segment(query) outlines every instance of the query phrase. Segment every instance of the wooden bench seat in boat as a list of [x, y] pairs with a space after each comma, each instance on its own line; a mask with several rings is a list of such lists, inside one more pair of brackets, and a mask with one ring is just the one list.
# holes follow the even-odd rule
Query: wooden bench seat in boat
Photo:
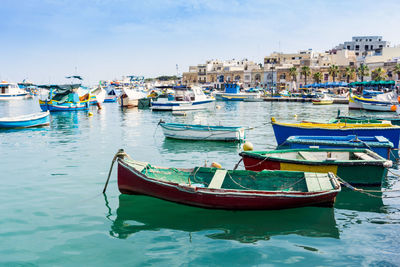
[[376, 159], [367, 154], [362, 152], [355, 152], [354, 155], [359, 158], [363, 160], [372, 161], [373, 161]]
[[220, 189], [224, 181], [225, 177], [227, 173], [227, 170], [222, 169], [218, 169], [215, 173], [208, 187], [208, 188], [215, 189]]
[[311, 173], [305, 172], [304, 174], [307, 187], [308, 191], [311, 192], [323, 191], [332, 190], [333, 186], [328, 176], [324, 173]]
[[128, 161], [130, 165], [131, 166], [136, 169], [136, 170], [140, 172], [144, 170], [148, 164], [147, 162], [134, 161], [134, 160], [125, 159], [125, 161]]

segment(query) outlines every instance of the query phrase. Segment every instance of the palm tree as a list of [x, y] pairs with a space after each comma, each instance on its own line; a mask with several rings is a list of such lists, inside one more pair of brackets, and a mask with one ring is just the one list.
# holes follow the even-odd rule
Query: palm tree
[[361, 64], [359, 68], [357, 69], [357, 73], [360, 78], [361, 78], [361, 82], [365, 81], [364, 80], [364, 76], [369, 76], [369, 69], [367, 65]]
[[335, 82], [335, 79], [337, 75], [339, 72], [339, 67], [336, 65], [332, 65], [330, 66], [328, 71], [329, 75], [331, 75], [333, 79], [333, 82]]
[[310, 74], [311, 76], [311, 71], [309, 67], [307, 66], [303, 66], [301, 69], [301, 70], [300, 74], [304, 76], [305, 82], [306, 85], [307, 83], [307, 78]]
[[352, 79], [353, 79], [356, 71], [355, 69], [350, 67], [346, 67], [345, 72], [344, 70], [345, 75], [347, 78], [347, 83], [349, 83], [351, 78]]
[[387, 78], [386, 72], [383, 68], [379, 67], [377, 68], [376, 69], [372, 71], [371, 75], [373, 79], [373, 80], [378, 81], [383, 80]]
[[400, 80], [400, 63], [396, 64], [394, 69], [393, 72], [397, 74], [398, 78], [397, 76], [397, 79]]
[[297, 80], [296, 78], [298, 73], [297, 72], [297, 68], [295, 67], [291, 67], [289, 70], [289, 75], [291, 76], [292, 80], [293, 81], [297, 81]]
[[316, 83], [320, 83], [322, 79], [322, 74], [321, 72], [317, 72], [313, 74], [313, 78]]

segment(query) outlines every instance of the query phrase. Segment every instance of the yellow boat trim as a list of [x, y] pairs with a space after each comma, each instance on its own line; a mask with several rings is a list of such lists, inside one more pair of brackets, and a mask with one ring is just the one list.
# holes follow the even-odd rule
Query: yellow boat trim
[[336, 176], [337, 172], [337, 166], [333, 165], [306, 165], [302, 164], [284, 163], [280, 163], [280, 170], [291, 171], [298, 171], [309, 172], [326, 173], [331, 172], [335, 174]]

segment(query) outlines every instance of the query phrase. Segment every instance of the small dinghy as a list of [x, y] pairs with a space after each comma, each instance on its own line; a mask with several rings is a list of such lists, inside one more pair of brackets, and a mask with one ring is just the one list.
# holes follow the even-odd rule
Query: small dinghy
[[233, 126], [234, 127], [222, 126], [196, 125], [185, 124], [171, 123], [165, 123], [164, 121], [160, 120], [159, 124], [162, 128], [164, 135], [169, 138], [189, 140], [197, 140], [220, 141], [243, 141], [245, 138], [245, 128]]
[[47, 112], [41, 112], [37, 113], [18, 116], [10, 117], [6, 117], [0, 118], [0, 128], [21, 128], [34, 127], [46, 125], [49, 125], [49, 111], [45, 111]]
[[333, 173], [321, 174], [300, 172], [270, 171], [257, 172], [242, 170], [229, 170], [216, 168], [198, 167], [187, 169], [182, 169], [152, 166], [148, 163], [134, 160], [120, 150], [115, 157], [118, 162], [118, 187], [120, 192], [124, 194], [143, 194], [170, 201], [188, 205], [215, 209], [248, 210], [281, 209], [308, 206], [333, 206], [337, 194], [341, 189], [340, 184]]

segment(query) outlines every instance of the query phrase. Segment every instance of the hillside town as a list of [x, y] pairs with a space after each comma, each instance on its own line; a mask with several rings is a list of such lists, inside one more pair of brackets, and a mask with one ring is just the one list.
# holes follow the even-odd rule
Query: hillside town
[[221, 88], [221, 85], [227, 82], [234, 82], [240, 84], [245, 88], [259, 86], [267, 89], [271, 89], [295, 91], [310, 83], [344, 82], [349, 83], [357, 81], [388, 80], [400, 81], [400, 46], [391, 46], [389, 41], [385, 41], [382, 36], [354, 36], [351, 41], [346, 41], [324, 52], [319, 52], [312, 49], [298, 51], [297, 53], [288, 53], [274, 52], [264, 58], [263, 63], [252, 62], [246, 59], [236, 60], [209, 60], [204, 63], [189, 67], [189, 71], [182, 74], [182, 82], [186, 84], [197, 84], [208, 85], [214, 88]]

